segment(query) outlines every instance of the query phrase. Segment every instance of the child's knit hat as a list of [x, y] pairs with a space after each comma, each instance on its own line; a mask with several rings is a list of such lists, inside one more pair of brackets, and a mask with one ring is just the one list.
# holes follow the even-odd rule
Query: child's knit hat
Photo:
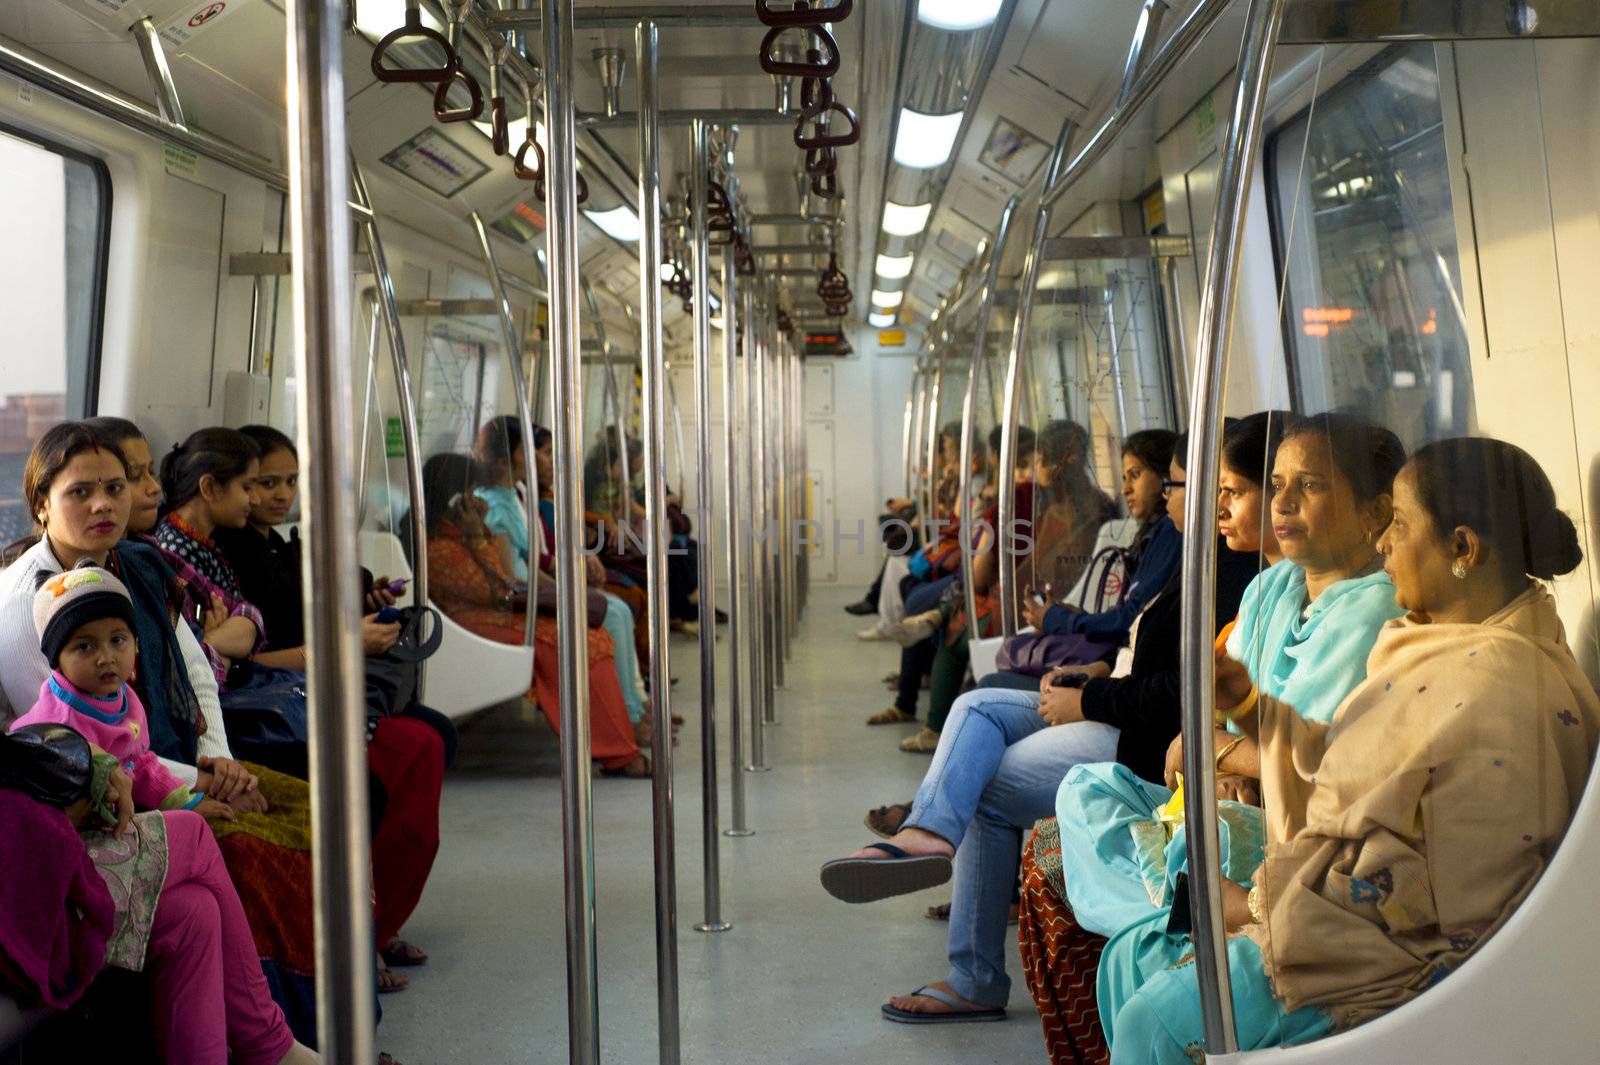
[[73, 632], [85, 623], [106, 618], [121, 618], [132, 627], [134, 620], [133, 604], [125, 586], [116, 576], [86, 559], [73, 569], [46, 577], [35, 594], [33, 602], [33, 617], [41, 648], [52, 669], [57, 668], [60, 653]]

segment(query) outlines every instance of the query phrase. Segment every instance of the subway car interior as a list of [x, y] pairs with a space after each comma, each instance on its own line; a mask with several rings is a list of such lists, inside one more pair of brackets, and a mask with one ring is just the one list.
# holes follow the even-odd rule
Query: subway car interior
[[666, 0], [5, 0], [0, 23], [0, 1007], [0, 1063], [794, 1063], [1593, 1063], [1600, 1013], [1587, 1004], [1599, 927], [1600, 422], [1579, 412], [1600, 396], [1600, 5], [1592, 0]]

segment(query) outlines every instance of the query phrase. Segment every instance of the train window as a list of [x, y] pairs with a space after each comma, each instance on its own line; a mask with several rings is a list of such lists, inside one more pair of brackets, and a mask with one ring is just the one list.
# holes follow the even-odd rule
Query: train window
[[1393, 48], [1317, 100], [1313, 108], [1275, 132], [1267, 153], [1274, 239], [1287, 293], [1284, 321], [1292, 387], [1300, 410], [1357, 409], [1378, 413], [1407, 443], [1469, 430], [1471, 415], [1470, 360], [1459, 289], [1458, 258], [1438, 76], [1432, 44]]
[[95, 413], [110, 197], [109, 176], [101, 162], [0, 127], [0, 246], [16, 252], [0, 260], [0, 321], [5, 324], [6, 373], [0, 383], [0, 543], [9, 543], [27, 534], [33, 525], [19, 496], [23, 469], [33, 441], [54, 423]]

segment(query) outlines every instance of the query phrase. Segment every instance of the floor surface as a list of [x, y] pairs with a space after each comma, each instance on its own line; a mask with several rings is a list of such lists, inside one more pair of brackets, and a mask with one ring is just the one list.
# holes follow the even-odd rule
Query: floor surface
[[[720, 837], [722, 914], [733, 930], [713, 935], [693, 930], [704, 908], [698, 658], [694, 640], [672, 637], [673, 709], [688, 718], [675, 754], [682, 1061], [694, 1065], [827, 1065], [865, 1061], [917, 1065], [1044, 1061], [1043, 1039], [1012, 948], [1012, 1016], [1002, 1023], [909, 1027], [886, 1022], [878, 1012], [885, 998], [945, 977], [945, 925], [922, 917], [927, 905], [948, 900], [948, 887], [867, 906], [847, 906], [829, 897], [818, 884], [818, 865], [872, 840], [860, 822], [868, 807], [911, 799], [929, 758], [901, 753], [895, 745], [913, 726], [865, 727], [864, 719], [891, 702], [879, 678], [898, 667], [897, 645], [855, 641], [860, 622], [840, 609], [860, 591], [814, 588], [777, 705], [779, 724], [765, 728], [770, 773], [745, 773], [751, 838]], [[508, 706], [464, 723], [459, 761], [445, 781], [441, 852], [422, 904], [404, 932], [433, 956], [429, 965], [411, 970], [411, 989], [384, 997], [378, 1044], [409, 1065], [480, 1065], [568, 1060], [558, 753], [555, 739], [539, 712]], [[648, 782], [595, 778], [594, 790], [601, 1055], [605, 1063], [653, 1065], [658, 1062], [650, 792]], [[719, 698], [718, 769], [722, 828], [728, 827], [727, 700]]]

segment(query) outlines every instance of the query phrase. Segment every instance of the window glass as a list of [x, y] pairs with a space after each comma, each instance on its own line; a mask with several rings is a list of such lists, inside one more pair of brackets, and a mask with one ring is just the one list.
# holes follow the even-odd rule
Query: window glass
[[26, 250], [0, 259], [0, 320], [6, 326], [4, 369], [0, 376], [0, 545], [29, 534], [33, 524], [20, 497], [23, 470], [34, 440], [55, 423], [94, 414], [100, 330], [109, 185], [102, 165], [0, 129], [0, 247]]
[[1354, 409], [1378, 415], [1408, 443], [1471, 429], [1470, 362], [1460, 298], [1460, 275], [1438, 77], [1432, 44], [1394, 48], [1317, 100], [1313, 110], [1278, 130], [1269, 146], [1275, 239], [1286, 288], [1285, 327], [1297, 407], [1302, 410]]

